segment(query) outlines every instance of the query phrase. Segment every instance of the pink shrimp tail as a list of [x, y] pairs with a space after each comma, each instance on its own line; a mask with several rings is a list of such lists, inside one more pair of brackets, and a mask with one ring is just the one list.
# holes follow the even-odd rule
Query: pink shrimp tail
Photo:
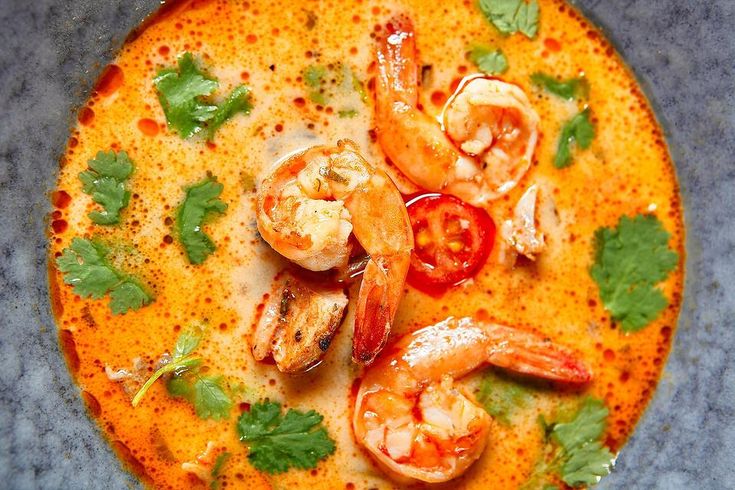
[[486, 326], [486, 330], [496, 341], [488, 353], [488, 360], [491, 364], [517, 372], [551, 380], [577, 384], [586, 384], [592, 379], [592, 373], [585, 363], [567, 349], [552, 344], [549, 340], [537, 334], [498, 325]]

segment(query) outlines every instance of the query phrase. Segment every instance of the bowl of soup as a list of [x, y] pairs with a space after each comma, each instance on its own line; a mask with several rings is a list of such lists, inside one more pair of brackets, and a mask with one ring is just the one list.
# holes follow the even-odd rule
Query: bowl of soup
[[[691, 10], [635, 5], [661, 32], [651, 32], [608, 5], [574, 5], [561, 0], [453, 1], [432, 7], [418, 1], [277, 3], [192, 0], [121, 10], [124, 20], [110, 20], [108, 7], [74, 6], [69, 22], [50, 23], [61, 65], [62, 81], [51, 86], [79, 92], [74, 101], [54, 93], [57, 110], [43, 116], [57, 129], [43, 147], [61, 157], [43, 169], [47, 195], [26, 166], [8, 177], [27, 202], [49, 202], [9, 221], [13, 238], [31, 221], [37, 230], [36, 310], [45, 329], [39, 334], [19, 330], [7, 364], [20, 381], [12, 391], [38, 402], [30, 412], [21, 401], [9, 404], [14, 436], [8, 454], [54, 448], [45, 474], [20, 472], [39, 463], [11, 463], [13, 487], [85, 487], [133, 485], [154, 488], [572, 488], [605, 487], [718, 488], [726, 484], [730, 469], [692, 470], [727, 433], [720, 403], [732, 398], [726, 387], [731, 335], [724, 333], [728, 261], [732, 232], [724, 213], [730, 198], [723, 150], [728, 144], [726, 106], [694, 98], [691, 76], [721, 86], [714, 50], [670, 47], [653, 54], [640, 44], [668, 39], [663, 17], [684, 33]], [[17, 135], [9, 160], [28, 159], [39, 134]], [[89, 46], [72, 26], [93, 26], [105, 46]], [[691, 74], [682, 56], [701, 57], [700, 73]], [[719, 143], [705, 131], [700, 114], [708, 114]], [[715, 33], [703, 35], [708, 47], [718, 45]], [[28, 310], [11, 318], [11, 324], [34, 315]], [[677, 452], [684, 443], [693, 450], [689, 459]], [[714, 146], [705, 172], [701, 158]], [[711, 457], [726, 461], [723, 447]], [[623, 55], [597, 23], [607, 28]], [[80, 67], [74, 59], [97, 61]]]

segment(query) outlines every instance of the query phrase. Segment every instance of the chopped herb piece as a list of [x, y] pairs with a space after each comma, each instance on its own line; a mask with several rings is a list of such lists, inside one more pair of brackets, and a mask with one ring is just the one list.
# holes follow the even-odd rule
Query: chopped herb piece
[[241, 441], [249, 446], [248, 458], [256, 469], [272, 474], [284, 473], [293, 467], [301, 469], [310, 469], [315, 468], [319, 460], [324, 459], [335, 451], [335, 443], [328, 435], [326, 430], [322, 425], [323, 416], [312, 410], [306, 412], [290, 409], [283, 416], [280, 404], [266, 401], [253, 404], [249, 412], [245, 412], [240, 416], [237, 425]]
[[564, 99], [571, 100], [578, 98], [587, 97], [589, 93], [589, 84], [584, 77], [570, 79], [562, 81], [543, 73], [537, 72], [532, 75], [531, 79], [534, 84], [545, 89], [547, 91]]
[[666, 278], [670, 272], [676, 268], [679, 258], [677, 253], [668, 247], [670, 236], [656, 216], [640, 214], [632, 218], [623, 215], [615, 228], [599, 228], [595, 234], [595, 261], [589, 273], [598, 285], [602, 301], [614, 320], [620, 323], [622, 331], [628, 333], [640, 330], [656, 318], [667, 305], [668, 301], [661, 290], [654, 286]]
[[193, 384], [193, 393], [191, 401], [198, 416], [203, 419], [211, 418], [216, 420], [228, 418], [233, 403], [225, 391], [223, 384], [224, 379], [220, 376], [203, 376], [195, 375], [195, 380]]
[[539, 18], [539, 7], [536, 0], [531, 0], [528, 2], [525, 0], [479, 0], [479, 7], [489, 22], [491, 22], [502, 34], [511, 34], [517, 32], [521, 32], [529, 38], [533, 38], [537, 34]]
[[250, 97], [250, 89], [245, 86], [241, 85], [236, 87], [222, 104], [220, 104], [212, 117], [207, 123], [207, 136], [210, 141], [214, 138], [214, 134], [220, 126], [236, 114], [240, 112], [245, 114], [249, 114], [253, 107]]
[[188, 138], [206, 129], [208, 139], [212, 139], [216, 130], [227, 120], [239, 112], [249, 113], [252, 108], [249, 89], [243, 86], [236, 87], [226, 100], [219, 106], [206, 100], [218, 87], [218, 81], [198, 68], [191, 53], [187, 52], [178, 58], [178, 69], [168, 68], [160, 71], [154, 79], [154, 83], [169, 126], [183, 138]]
[[572, 162], [571, 145], [576, 143], [581, 149], [587, 149], [591, 144], [595, 134], [595, 130], [589, 118], [589, 108], [577, 114], [565, 124], [562, 130], [557, 149], [557, 153], [554, 162], [554, 166], [560, 169], [569, 166]]
[[213, 213], [223, 214], [228, 207], [219, 197], [223, 189], [223, 185], [217, 182], [216, 177], [208, 177], [187, 189], [185, 199], [177, 211], [176, 222], [177, 235], [184, 247], [187, 257], [192, 264], [201, 264], [212, 253], [216, 250], [216, 246], [208, 235], [202, 230], [202, 226], [207, 218]]
[[319, 87], [323, 82], [327, 74], [327, 68], [323, 66], [319, 65], [310, 65], [304, 70], [303, 75], [304, 81], [306, 85], [310, 87], [315, 88]]
[[106, 247], [99, 242], [77, 237], [73, 239], [69, 248], [64, 249], [61, 256], [56, 259], [57, 268], [64, 274], [64, 283], [74, 286], [74, 293], [82, 297], [91, 297], [95, 299], [99, 299], [110, 293], [110, 307], [113, 314], [125, 314], [129, 309], [137, 310], [153, 301], [153, 297], [142, 287], [137, 279], [113, 267], [107, 259], [108, 251]]
[[484, 373], [480, 385], [480, 390], [477, 396], [478, 400], [492, 417], [502, 424], [507, 426], [511, 426], [511, 418], [517, 410], [528, 405], [532, 397], [530, 389], [508, 377], [502, 375], [492, 369]]
[[89, 169], [79, 174], [79, 178], [83, 185], [83, 191], [91, 196], [94, 202], [102, 206], [102, 211], [92, 211], [87, 215], [95, 224], [108, 225], [119, 223], [120, 219], [120, 211], [128, 205], [130, 197], [130, 193], [126, 188], [125, 182], [135, 169], [126, 152], [122, 151], [117, 154], [113, 151], [107, 152], [99, 151], [95, 158], [88, 160]]
[[338, 114], [340, 118], [353, 118], [357, 116], [358, 115], [358, 111], [354, 109], [346, 109], [338, 111]]
[[219, 488], [219, 484], [218, 477], [222, 475], [222, 470], [224, 466], [231, 456], [231, 453], [227, 452], [224, 452], [219, 454], [214, 464], [210, 473], [212, 480], [210, 484], [210, 489], [215, 490]]
[[473, 47], [469, 53], [469, 59], [482, 71], [488, 74], [500, 74], [504, 72], [508, 69], [508, 63], [507, 59], [500, 49], [493, 49], [486, 46], [477, 45]]
[[531, 477], [522, 487], [523, 489], [540, 488], [542, 483], [547, 482], [542, 488], [549, 489], [559, 487], [548, 483], [551, 474], [559, 476], [550, 479], [555, 481], [559, 478], [568, 485], [572, 487], [595, 485], [604, 476], [609, 474], [615, 462], [615, 455], [602, 443], [608, 410], [602, 401], [589, 397], [582, 402], [579, 409], [568, 421], [542, 425], [546, 438], [546, 443], [541, 459], [537, 462]]
[[[182, 373], [197, 366], [201, 363], [201, 359], [193, 357], [192, 354], [198, 345], [201, 339], [202, 331], [201, 327], [194, 327], [180, 334], [174, 347], [171, 360], [156, 371], [144, 384], [136, 394], [132, 401], [132, 406], [137, 406], [150, 388], [162, 375], [169, 373]], [[184, 389], [180, 385], [177, 389]]]

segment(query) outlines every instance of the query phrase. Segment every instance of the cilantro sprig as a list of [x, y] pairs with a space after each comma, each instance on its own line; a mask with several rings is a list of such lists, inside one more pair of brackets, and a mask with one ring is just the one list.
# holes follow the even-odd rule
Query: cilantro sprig
[[176, 224], [177, 236], [184, 247], [187, 257], [192, 264], [200, 265], [212, 253], [216, 250], [216, 246], [212, 240], [202, 229], [203, 224], [213, 213], [224, 214], [228, 205], [219, 199], [224, 186], [217, 182], [216, 177], [210, 176], [187, 188], [185, 199], [179, 207], [176, 216]]
[[589, 94], [589, 84], [586, 78], [582, 77], [576, 78], [572, 78], [565, 80], [560, 80], [552, 76], [539, 72], [532, 74], [530, 79], [534, 85], [541, 87], [550, 93], [567, 100], [572, 100], [587, 97]]
[[668, 301], [661, 290], [654, 285], [664, 280], [677, 266], [679, 257], [677, 253], [668, 247], [670, 235], [655, 215], [639, 215], [634, 217], [622, 216], [615, 228], [599, 228], [595, 234], [595, 261], [589, 273], [598, 285], [602, 301], [614, 320], [620, 323], [622, 331], [628, 333], [639, 331], [656, 318], [667, 305]]
[[99, 151], [95, 158], [88, 160], [88, 170], [80, 173], [79, 178], [83, 185], [83, 191], [92, 197], [93, 201], [102, 206], [102, 211], [96, 210], [90, 212], [88, 216], [94, 223], [102, 225], [110, 225], [120, 223], [120, 211], [129, 204], [130, 194], [126, 187], [126, 182], [134, 170], [134, 166], [126, 152], [122, 151], [118, 153]]
[[520, 32], [529, 38], [534, 38], [538, 32], [539, 14], [539, 8], [537, 0], [531, 0], [527, 2], [526, 0], [479, 0], [478, 6], [489, 22], [491, 22], [501, 33], [506, 35]]
[[319, 461], [334, 453], [336, 446], [322, 425], [323, 416], [312, 410], [304, 412], [290, 408], [284, 416], [279, 403], [266, 401], [253, 404], [249, 411], [242, 414], [236, 424], [241, 439], [249, 448], [248, 458], [256, 469], [271, 474], [283, 473], [291, 468], [308, 469], [315, 468]]
[[580, 149], [586, 149], [590, 147], [595, 135], [595, 130], [594, 126], [590, 120], [590, 112], [588, 108], [573, 117], [566, 123], [562, 129], [557, 148], [557, 152], [554, 161], [554, 166], [559, 169], [568, 167], [572, 162], [572, 145], [576, 144]]
[[109, 293], [110, 299], [110, 308], [113, 314], [124, 314], [131, 310], [137, 310], [153, 301], [153, 297], [141, 284], [139, 280], [114, 267], [107, 259], [109, 251], [105, 245], [98, 241], [76, 237], [72, 241], [70, 247], [66, 248], [56, 260], [57, 267], [64, 275], [64, 282], [73, 286], [74, 293], [82, 297], [90, 297], [94, 299], [100, 299]]
[[487, 46], [479, 45], [475, 45], [469, 52], [468, 58], [482, 71], [488, 74], [503, 74], [508, 68], [508, 62], [506, 57], [500, 49], [494, 49]]
[[220, 106], [208, 99], [219, 86], [217, 79], [207, 74], [198, 67], [190, 52], [185, 52], [177, 60], [178, 68], [167, 68], [159, 71], [153, 81], [169, 127], [173, 129], [183, 138], [189, 138], [205, 130], [208, 140], [213, 139], [216, 131], [223, 123], [239, 112], [248, 114], [252, 109], [249, 89], [242, 85], [236, 87]]
[[201, 340], [203, 329], [197, 325], [181, 333], [172, 352], [170, 361], [158, 369], [144, 384], [136, 394], [131, 402], [133, 406], [137, 406], [156, 381], [165, 375], [170, 375], [167, 385], [168, 394], [187, 399], [193, 406], [197, 415], [204, 420], [209, 418], [217, 420], [227, 418], [231, 410], [233, 403], [226, 391], [224, 377], [203, 375], [199, 372], [203, 360], [193, 354]]
[[584, 399], [576, 413], [569, 420], [548, 424], [541, 418], [542, 427], [545, 437], [545, 447], [541, 458], [538, 462], [531, 477], [522, 488], [527, 489], [541, 487], [541, 483], [547, 483], [542, 488], [555, 488], [547, 481], [555, 475], [567, 485], [573, 487], [594, 485], [603, 477], [609, 474], [615, 462], [615, 456], [602, 442], [609, 412], [602, 401], [589, 397]]

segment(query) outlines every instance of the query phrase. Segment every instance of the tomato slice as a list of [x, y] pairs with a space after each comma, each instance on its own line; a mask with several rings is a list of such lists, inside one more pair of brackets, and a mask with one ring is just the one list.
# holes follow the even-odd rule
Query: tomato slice
[[415, 246], [407, 278], [409, 284], [425, 292], [438, 293], [453, 285], [459, 284], [476, 274], [485, 262], [493, 246], [495, 235], [495, 223], [485, 210], [472, 206], [453, 196], [433, 193], [414, 196], [407, 203], [409, 217], [414, 233]]

